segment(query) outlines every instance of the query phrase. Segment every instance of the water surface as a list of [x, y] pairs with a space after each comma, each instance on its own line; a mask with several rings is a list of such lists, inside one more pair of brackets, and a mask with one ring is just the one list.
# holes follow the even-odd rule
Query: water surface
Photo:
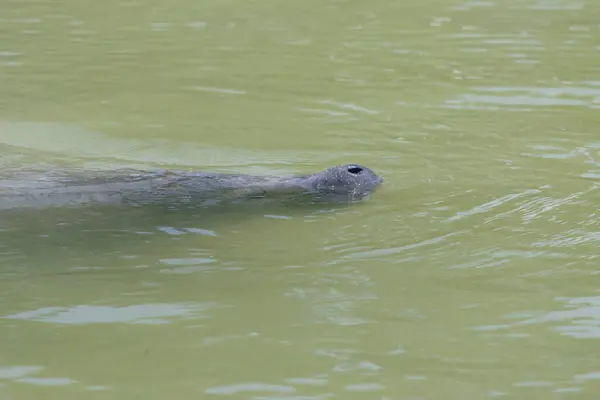
[[385, 186], [366, 202], [346, 207], [285, 207], [274, 205], [161, 213], [113, 209], [49, 210], [0, 216], [0, 395], [8, 399], [334, 399], [588, 399], [600, 395], [600, 369], [597, 352], [600, 329], [598, 180], [600, 176], [600, 141], [597, 130], [600, 95], [598, 27], [600, 4], [585, 0], [427, 1], [244, 2], [240, 1], [43, 1], [0, 4], [0, 161], [3, 166], [56, 164], [88, 168], [188, 168], [263, 174], [309, 173], [337, 163], [361, 162], [386, 177]]

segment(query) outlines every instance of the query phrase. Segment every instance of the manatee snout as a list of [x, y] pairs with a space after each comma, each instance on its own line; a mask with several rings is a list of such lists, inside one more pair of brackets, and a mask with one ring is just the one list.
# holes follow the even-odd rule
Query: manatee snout
[[359, 164], [345, 164], [328, 168], [312, 176], [313, 183], [313, 187], [317, 193], [325, 196], [330, 195], [351, 199], [359, 199], [367, 196], [373, 192], [377, 187], [383, 183], [384, 179], [372, 170]]
[[340, 167], [344, 169], [350, 174], [357, 176], [362, 176], [366, 180], [372, 183], [375, 187], [383, 182], [384, 178], [380, 176], [370, 169], [360, 165], [356, 164], [347, 164]]

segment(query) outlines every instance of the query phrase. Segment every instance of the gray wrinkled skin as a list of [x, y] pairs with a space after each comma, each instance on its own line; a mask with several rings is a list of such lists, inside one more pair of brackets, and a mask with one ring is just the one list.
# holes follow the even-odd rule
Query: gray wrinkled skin
[[212, 205], [254, 198], [264, 198], [303, 199], [316, 202], [350, 202], [360, 200], [371, 194], [384, 180], [371, 170], [357, 164], [347, 164], [329, 168], [309, 175], [282, 177], [180, 171], [176, 170], [165, 170], [150, 172], [128, 169], [123, 169], [112, 172], [88, 172], [84, 173], [62, 172], [43, 173], [35, 176], [19, 171], [0, 181], [0, 209], [35, 208], [88, 205], [92, 204], [119, 205], [174, 204]]

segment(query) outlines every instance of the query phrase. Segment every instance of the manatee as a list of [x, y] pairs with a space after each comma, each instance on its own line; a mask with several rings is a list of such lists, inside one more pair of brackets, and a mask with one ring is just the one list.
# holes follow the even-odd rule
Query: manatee
[[189, 204], [203, 206], [261, 198], [274, 198], [286, 200], [307, 200], [313, 202], [338, 203], [359, 201], [370, 195], [383, 182], [383, 178], [370, 169], [358, 164], [345, 164], [331, 167], [314, 174], [286, 176], [260, 176], [176, 170], [147, 171], [131, 169], [119, 169], [112, 171], [48, 171], [34, 175], [22, 170], [16, 171], [0, 181], [0, 210], [14, 209], [97, 205], [128, 205], [139, 206], [153, 204]]

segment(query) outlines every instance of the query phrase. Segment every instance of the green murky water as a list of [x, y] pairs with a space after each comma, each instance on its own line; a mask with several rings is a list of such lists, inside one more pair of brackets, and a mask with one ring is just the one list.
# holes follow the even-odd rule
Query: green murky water
[[593, 399], [600, 394], [599, 180], [600, 176], [600, 3], [591, 0], [421, 1], [204, 1], [6, 1], [0, 4], [0, 158], [2, 165], [51, 162], [81, 166], [198, 168], [218, 171], [280, 174], [312, 172], [336, 163], [361, 162], [385, 176], [385, 187], [366, 202], [348, 207], [240, 207], [207, 212], [159, 214], [113, 210], [53, 210], [0, 216], [0, 398], [5, 399], [462, 399]]

